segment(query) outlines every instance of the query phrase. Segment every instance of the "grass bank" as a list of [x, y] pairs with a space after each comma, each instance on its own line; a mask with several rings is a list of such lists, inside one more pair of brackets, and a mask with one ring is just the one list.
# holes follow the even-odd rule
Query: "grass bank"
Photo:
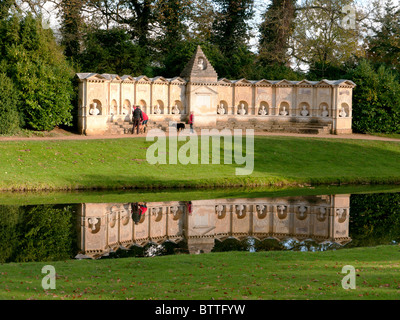
[[[1, 265], [0, 282], [0, 299], [93, 299], [97, 300], [108, 299], [196, 300], [201, 299], [236, 299], [240, 300], [251, 299], [339, 299], [398, 299], [400, 292], [400, 257], [398, 245], [362, 248], [342, 249], [334, 251], [312, 252], [271, 251], [254, 253], [240, 252], [211, 253], [198, 255], [181, 255], [146, 258], [128, 258], [97, 260], [74, 260], [53, 262], [27, 263], [11, 263]], [[56, 272], [56, 288], [44, 290], [41, 285], [44, 276], [41, 272], [43, 265], [53, 265]], [[346, 274], [341, 272], [344, 265], [352, 265], [355, 269], [356, 289], [342, 289], [342, 280]]]
[[[197, 188], [255, 186], [287, 186], [333, 184], [400, 184], [400, 142], [290, 137], [270, 137], [256, 136], [254, 140], [254, 169], [250, 175], [240, 176], [235, 175], [235, 169], [246, 165], [224, 164], [222, 147], [220, 164], [149, 164], [146, 159], [147, 149], [154, 143], [141, 138], [90, 140], [5, 141], [0, 142], [0, 191], [19, 190], [61, 190], [141, 188], [146, 189], [188, 187]], [[179, 151], [186, 142], [178, 142]]]
[[244, 198], [285, 197], [290, 197], [341, 194], [393, 193], [400, 192], [400, 185], [359, 185], [327, 186], [322, 186], [297, 188], [295, 187], [285, 187], [281, 188], [271, 187], [247, 188], [248, 187], [236, 188], [189, 189], [170, 189], [153, 191], [145, 190], [90, 190], [68, 191], [14, 192], [10, 191], [0, 192], [0, 205], [30, 205], [53, 204], [96, 203], [125, 203], [132, 202], [185, 201], [212, 199]]

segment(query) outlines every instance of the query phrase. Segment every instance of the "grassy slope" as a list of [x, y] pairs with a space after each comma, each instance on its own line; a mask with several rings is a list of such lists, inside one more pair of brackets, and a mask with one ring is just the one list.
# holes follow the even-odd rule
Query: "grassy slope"
[[255, 137], [255, 168], [250, 176], [235, 176], [236, 164], [228, 165], [221, 164], [153, 165], [146, 162], [146, 150], [154, 142], [146, 142], [144, 138], [74, 141], [18, 141], [0, 143], [0, 190], [33, 190], [56, 189], [146, 187], [164, 187], [187, 186], [200, 187], [255, 185], [279, 185], [295, 183], [400, 183], [400, 143], [379, 141], [299, 138], [295, 137]]
[[294, 187], [278, 188], [270, 187], [248, 188], [224, 188], [202, 189], [172, 189], [152, 191], [146, 190], [119, 190], [71, 191], [15, 192], [0, 192], [0, 205], [27, 205], [50, 204], [93, 203], [114, 203], [166, 201], [185, 201], [211, 199], [248, 198], [304, 196], [339, 194], [374, 193], [400, 192], [400, 185], [345, 185], [343, 186], [323, 186], [298, 188]]
[[[12, 263], [1, 265], [0, 282], [0, 299], [179, 299], [191, 300], [204, 299], [362, 299], [398, 299], [400, 292], [400, 262], [399, 245], [366, 248], [358, 248], [324, 252], [283, 252], [274, 251], [253, 253], [241, 252], [167, 256], [148, 258], [126, 258], [94, 261], [80, 260], [39, 263]], [[56, 289], [44, 290], [41, 285], [42, 277], [41, 269], [46, 263], [54, 266], [57, 274]], [[346, 265], [352, 265], [356, 270], [356, 289], [344, 290], [341, 285], [344, 275], [341, 268]]]

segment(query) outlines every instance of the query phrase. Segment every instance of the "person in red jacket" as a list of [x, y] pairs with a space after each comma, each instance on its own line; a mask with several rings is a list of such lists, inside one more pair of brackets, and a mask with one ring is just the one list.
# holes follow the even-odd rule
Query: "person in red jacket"
[[140, 221], [142, 217], [146, 212], [147, 211], [147, 207], [146, 203], [142, 203], [134, 202], [136, 203], [131, 203], [131, 210], [132, 218], [135, 224], [137, 225]]
[[143, 129], [145, 133], [147, 129], [148, 116], [145, 112], [142, 111], [143, 120], [142, 121]]
[[141, 203], [140, 202], [139, 207], [140, 216], [145, 214], [147, 210], [147, 206], [146, 203]]
[[190, 201], [188, 202], [187, 203], [187, 211], [190, 216], [192, 212], [192, 202]]
[[192, 110], [189, 117], [190, 131], [190, 133], [194, 133], [193, 127], [194, 123], [194, 113]]

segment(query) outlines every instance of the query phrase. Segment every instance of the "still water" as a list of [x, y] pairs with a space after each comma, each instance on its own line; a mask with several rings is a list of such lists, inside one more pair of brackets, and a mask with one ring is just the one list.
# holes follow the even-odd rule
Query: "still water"
[[[253, 252], [264, 250], [287, 250], [310, 251], [333, 250], [350, 247], [373, 246], [383, 244], [397, 244], [400, 240], [400, 193], [396, 192], [353, 194], [349, 193], [293, 196], [255, 197], [236, 197], [195, 199], [191, 201], [186, 194], [184, 201], [175, 194], [170, 200], [163, 199], [159, 201], [138, 199], [134, 202], [98, 202], [21, 205], [0, 205], [0, 263], [9, 262], [40, 261], [75, 259], [103, 259], [133, 256], [144, 257], [171, 254], [194, 254], [211, 252], [236, 250]], [[140, 215], [136, 210], [135, 203], [146, 204], [147, 210]]]

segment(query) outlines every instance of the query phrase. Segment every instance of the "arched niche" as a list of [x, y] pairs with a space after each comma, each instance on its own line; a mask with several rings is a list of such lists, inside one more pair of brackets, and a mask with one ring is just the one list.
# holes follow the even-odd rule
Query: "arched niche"
[[289, 116], [290, 114], [290, 104], [286, 101], [282, 101], [279, 106], [278, 113], [278, 115], [283, 116]]
[[221, 115], [228, 114], [228, 105], [226, 101], [225, 100], [221, 100], [217, 106], [217, 111], [216, 109], [217, 114]]
[[156, 104], [153, 108], [152, 113], [155, 114], [163, 114], [165, 113], [164, 106], [164, 102], [162, 100], [158, 100], [157, 99]]
[[329, 105], [325, 102], [324, 102], [320, 104], [318, 110], [318, 116], [319, 116], [323, 118], [329, 117], [331, 114], [329, 109]]
[[93, 99], [91, 103], [90, 102], [89, 111], [89, 115], [98, 116], [96, 115], [101, 115], [103, 114], [103, 110], [101, 101], [97, 99]]
[[259, 103], [258, 114], [258, 115], [263, 116], [269, 115], [270, 113], [269, 105], [266, 101], [262, 101]]
[[342, 103], [339, 111], [339, 117], [345, 118], [343, 117], [349, 117], [350, 115], [350, 108], [348, 104], [346, 103]]
[[237, 110], [237, 114], [240, 115], [248, 115], [249, 113], [249, 107], [247, 102], [243, 100], [241, 100], [238, 105]]
[[145, 100], [141, 99], [138, 104], [141, 108], [142, 111], [146, 113], [147, 113], [147, 104]]
[[114, 98], [111, 102], [110, 111], [110, 115], [114, 115], [114, 116], [118, 114], [118, 105], [116, 100]]
[[303, 117], [307, 117], [311, 116], [311, 110], [310, 105], [306, 102], [301, 102], [298, 107], [297, 115]]

